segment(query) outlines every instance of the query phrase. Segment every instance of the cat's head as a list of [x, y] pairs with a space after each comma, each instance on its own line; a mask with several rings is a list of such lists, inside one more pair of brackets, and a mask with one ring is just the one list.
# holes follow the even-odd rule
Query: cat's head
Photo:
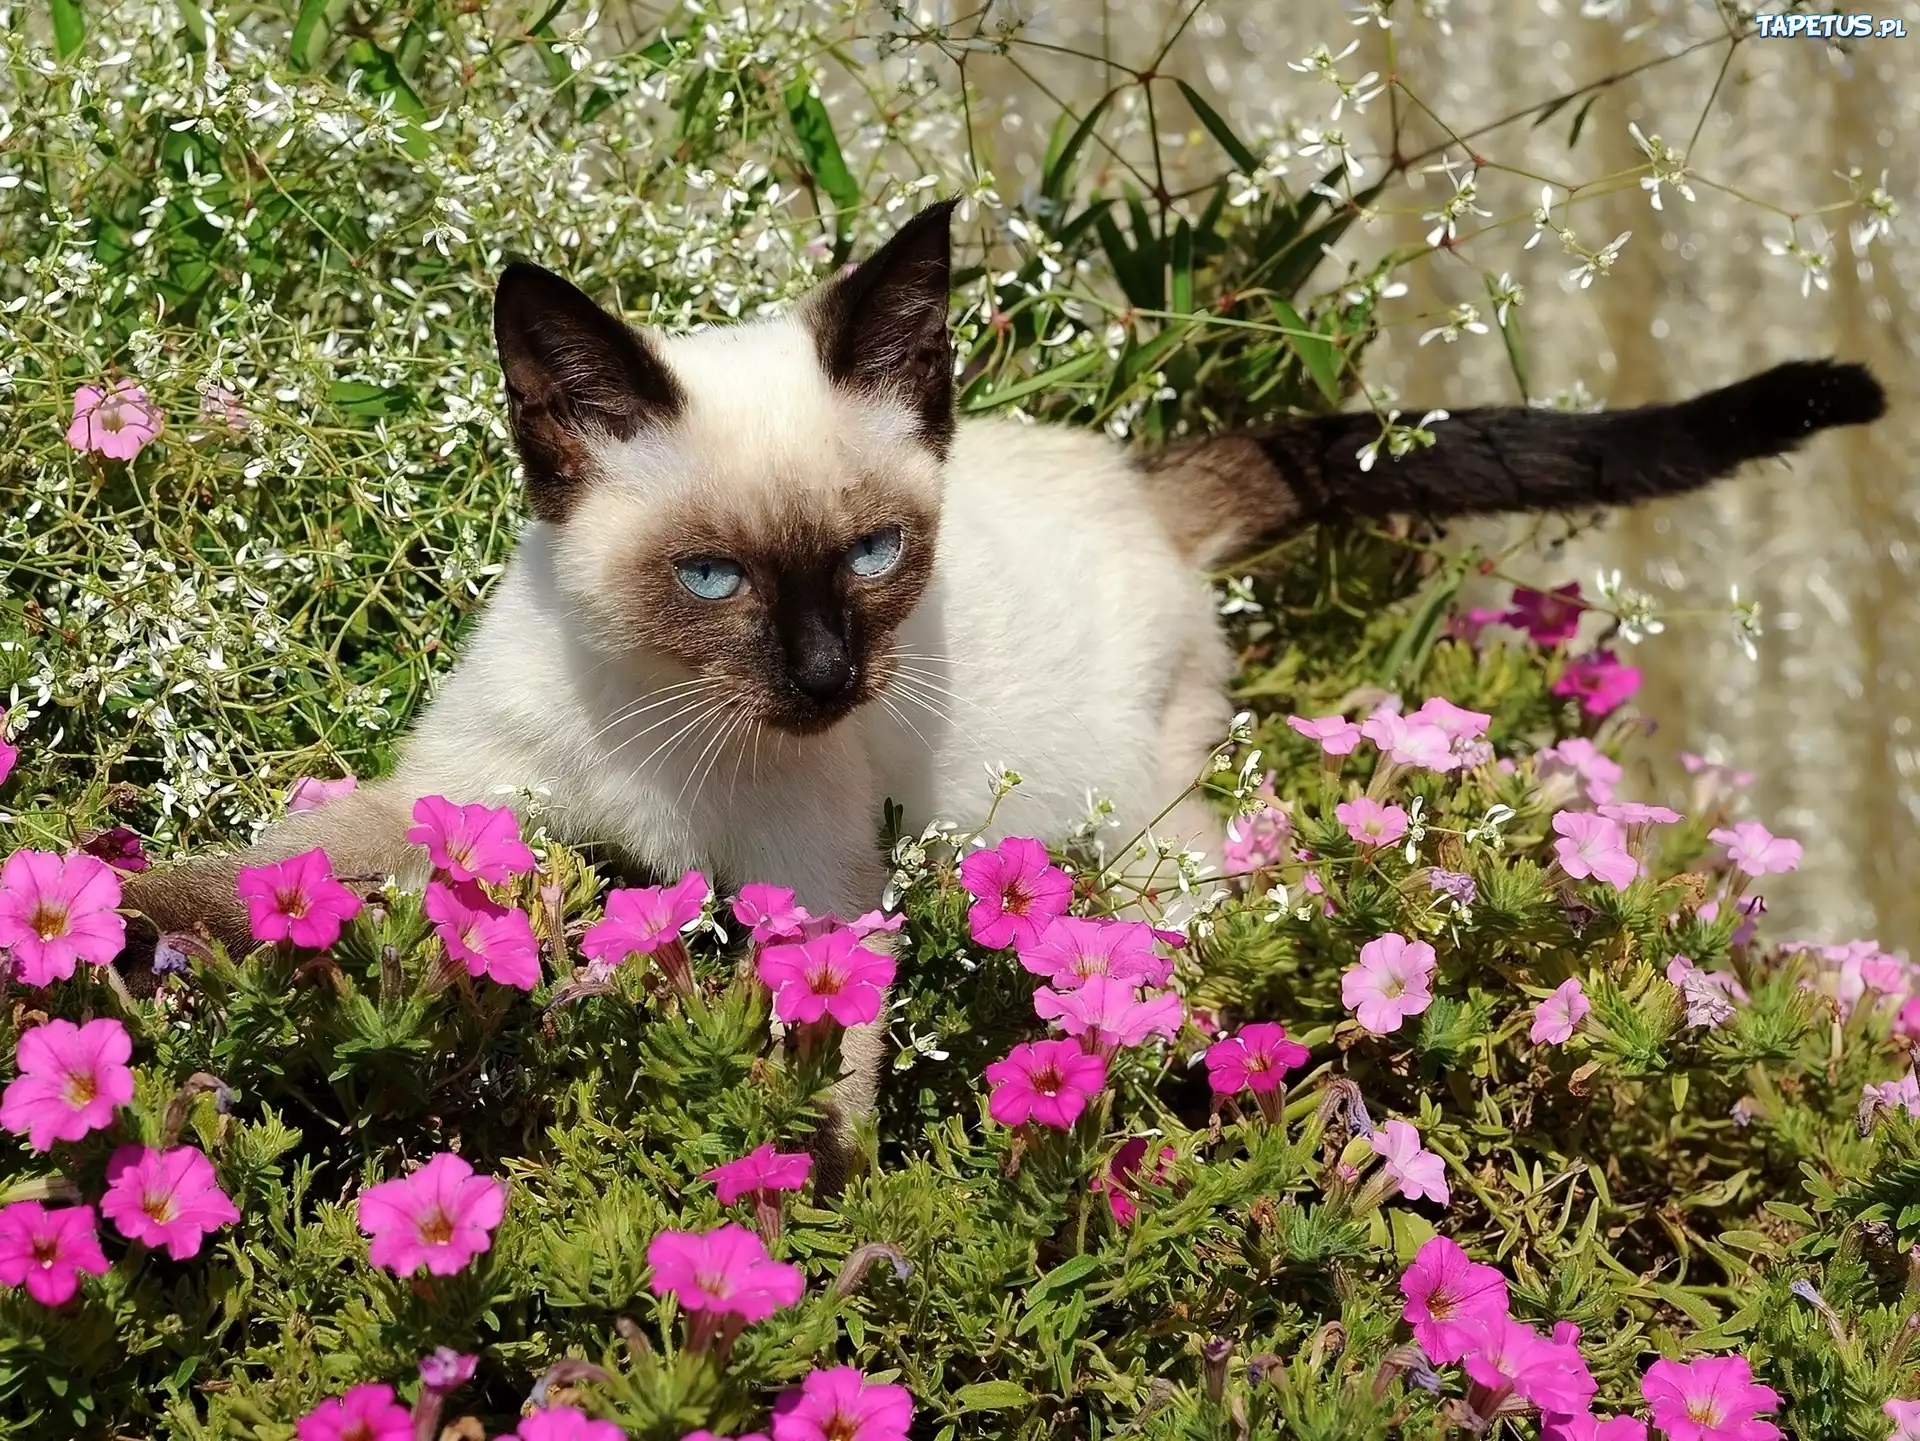
[[947, 326], [950, 203], [924, 209], [871, 258], [817, 290], [785, 316], [673, 337], [635, 331], [560, 277], [528, 264], [509, 265], [496, 292], [495, 332], [532, 511], [549, 528], [556, 570], [595, 645], [683, 673], [686, 697], [725, 702], [748, 718], [799, 734], [831, 727], [888, 680], [887, 654], [896, 630], [919, 603], [931, 575], [941, 510], [943, 463], [953, 434], [952, 358]]

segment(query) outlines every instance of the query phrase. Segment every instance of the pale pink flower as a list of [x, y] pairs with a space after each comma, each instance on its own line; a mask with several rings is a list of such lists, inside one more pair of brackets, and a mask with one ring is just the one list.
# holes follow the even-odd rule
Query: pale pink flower
[[844, 926], [859, 940], [875, 934], [897, 934], [904, 928], [906, 917], [904, 910], [889, 917], [877, 908], [845, 922]]
[[36, 1201], [18, 1201], [0, 1209], [0, 1286], [23, 1287], [32, 1299], [45, 1306], [62, 1306], [78, 1292], [80, 1274], [104, 1275], [110, 1266], [98, 1243], [95, 1210], [90, 1206], [48, 1208]]
[[1730, 828], [1717, 828], [1709, 832], [1709, 840], [1727, 847], [1729, 861], [1746, 875], [1756, 878], [1771, 873], [1791, 872], [1799, 867], [1803, 849], [1798, 841], [1774, 836], [1763, 824], [1747, 820]]
[[885, 988], [893, 982], [896, 967], [893, 959], [864, 948], [850, 930], [838, 926], [808, 940], [767, 945], [760, 950], [757, 962], [758, 975], [773, 994], [775, 1014], [786, 1023], [811, 1024], [828, 1018], [845, 1027], [873, 1021], [881, 1011]]
[[438, 795], [417, 799], [412, 813], [415, 824], [407, 831], [406, 841], [427, 848], [434, 867], [456, 881], [478, 880], [499, 884], [535, 868], [535, 857], [520, 838], [518, 818], [509, 807], [492, 808], [481, 804], [458, 805]]
[[1431, 980], [1438, 964], [1432, 946], [1391, 932], [1361, 947], [1358, 963], [1342, 974], [1342, 1004], [1354, 1012], [1362, 1028], [1375, 1035], [1387, 1035], [1398, 1029], [1407, 1017], [1423, 1013], [1432, 1002]]
[[18, 748], [8, 743], [7, 739], [6, 720], [7, 711], [0, 707], [0, 785], [4, 783], [15, 767], [19, 753]]
[[527, 914], [518, 908], [503, 906], [491, 900], [474, 882], [449, 884], [436, 880], [428, 882], [422, 911], [432, 922], [450, 957], [464, 964], [470, 976], [486, 976], [499, 983], [531, 991], [540, 981], [539, 946]]
[[296, 1441], [412, 1441], [414, 1429], [410, 1410], [399, 1403], [392, 1387], [383, 1383], [367, 1383], [352, 1387], [342, 1396], [323, 1401], [296, 1424]]
[[1153, 929], [1147, 923], [1063, 916], [1050, 922], [1035, 943], [1019, 948], [1019, 960], [1025, 969], [1048, 980], [1057, 989], [1073, 989], [1095, 976], [1110, 976], [1141, 986], [1162, 986], [1172, 977], [1173, 961], [1157, 953]]
[[374, 1185], [361, 1192], [357, 1204], [358, 1228], [370, 1237], [369, 1263], [403, 1277], [414, 1275], [423, 1264], [431, 1275], [446, 1276], [460, 1272], [478, 1255], [491, 1249], [492, 1233], [505, 1216], [506, 1186], [495, 1178], [477, 1175], [467, 1160], [443, 1151], [409, 1174]]
[[356, 777], [348, 775], [335, 780], [326, 780], [313, 777], [302, 777], [294, 783], [287, 794], [287, 810], [293, 814], [317, 809], [354, 791], [357, 785]]
[[1287, 1071], [1306, 1065], [1311, 1057], [1308, 1048], [1288, 1038], [1284, 1027], [1276, 1023], [1259, 1022], [1244, 1026], [1233, 1036], [1212, 1044], [1204, 1055], [1211, 1089], [1217, 1095], [1232, 1095], [1248, 1089], [1258, 1093], [1275, 1091], [1284, 1081]]
[[1718, 972], [1708, 973], [1700, 970], [1685, 955], [1675, 955], [1670, 959], [1666, 972], [1667, 979], [1680, 990], [1686, 1013], [1686, 1023], [1689, 1028], [1715, 1028], [1726, 1023], [1734, 1014], [1732, 991], [1740, 990], [1741, 999], [1745, 998], [1744, 991], [1733, 977]]
[[1389, 1120], [1368, 1139], [1375, 1154], [1382, 1158], [1384, 1171], [1398, 1186], [1402, 1197], [1409, 1200], [1430, 1199], [1444, 1206], [1450, 1204], [1450, 1190], [1445, 1177], [1445, 1163], [1439, 1155], [1422, 1147], [1417, 1129], [1407, 1121]]
[[265, 944], [288, 940], [295, 945], [313, 949], [326, 949], [338, 940], [343, 922], [357, 915], [363, 907], [362, 899], [334, 877], [326, 850], [316, 848], [279, 862], [240, 869], [236, 879], [237, 894], [247, 905], [252, 937]]
[[725, 1206], [744, 1198], [763, 1192], [798, 1190], [805, 1187], [813, 1158], [805, 1152], [779, 1153], [770, 1142], [757, 1148], [745, 1156], [702, 1173], [702, 1178], [715, 1182], [718, 1199]]
[[1237, 874], [1260, 870], [1277, 864], [1292, 833], [1291, 816], [1274, 794], [1275, 775], [1268, 771], [1256, 793], [1262, 802], [1260, 808], [1247, 815], [1233, 817], [1227, 822], [1223, 859], [1228, 872]]
[[1297, 733], [1320, 744], [1324, 753], [1330, 756], [1343, 756], [1353, 752], [1362, 738], [1361, 726], [1340, 716], [1335, 715], [1312, 719], [1295, 716], [1287, 716], [1287, 725]]
[[1436, 696], [1427, 699], [1411, 718], [1435, 725], [1459, 748], [1460, 744], [1476, 740], [1484, 736], [1491, 723], [1492, 715], [1463, 708], [1442, 697]]
[[1544, 1337], [1532, 1328], [1507, 1316], [1477, 1318], [1466, 1323], [1469, 1345], [1461, 1363], [1470, 1378], [1482, 1386], [1494, 1389], [1510, 1388], [1517, 1395], [1547, 1413], [1578, 1414], [1587, 1411], [1598, 1388], [1576, 1346]]
[[801, 937], [806, 924], [811, 918], [806, 908], [796, 903], [794, 890], [763, 883], [751, 883], [742, 887], [732, 904], [732, 913], [740, 924], [748, 927], [755, 942], [764, 945], [777, 940], [789, 940]]
[[150, 401], [144, 387], [127, 377], [114, 381], [110, 389], [95, 385], [81, 385], [74, 395], [74, 415], [65, 439], [75, 451], [97, 453], [112, 459], [131, 460], [159, 434], [163, 423], [162, 411]]
[[1366, 847], [1389, 846], [1399, 841], [1407, 832], [1409, 820], [1407, 812], [1399, 805], [1384, 805], [1369, 797], [1363, 796], [1338, 805], [1335, 810], [1336, 818], [1344, 824], [1348, 834], [1356, 844]]
[[1591, 1010], [1591, 1004], [1578, 977], [1569, 977], [1535, 1007], [1529, 1038], [1532, 1044], [1565, 1045], [1581, 1021]]
[[1178, 1030], [1185, 1012], [1179, 995], [1167, 991], [1141, 999], [1134, 983], [1108, 976], [1095, 976], [1074, 989], [1062, 993], [1044, 986], [1035, 991], [1034, 1008], [1038, 1017], [1052, 1021], [1068, 1034], [1077, 1037], [1088, 1051], [1111, 1055], [1115, 1049], [1135, 1047], [1156, 1035], [1170, 1040]]
[[1920, 1078], [1910, 1069], [1905, 1075], [1893, 1081], [1864, 1084], [1859, 1114], [1863, 1123], [1870, 1122], [1875, 1113], [1882, 1109], [1903, 1109], [1911, 1116], [1920, 1118]]
[[223, 426], [230, 432], [237, 434], [245, 432], [251, 426], [241, 393], [225, 385], [214, 382], [201, 391], [201, 415], [204, 420]]
[[18, 1075], [0, 1096], [0, 1125], [15, 1134], [26, 1135], [33, 1150], [47, 1152], [56, 1141], [72, 1141], [112, 1124], [116, 1110], [132, 1101], [135, 1077], [126, 1064], [131, 1054], [131, 1040], [122, 1022], [105, 1017], [80, 1025], [58, 1018], [22, 1033], [17, 1050]]
[[1589, 800], [1600, 806], [1604, 815], [1606, 805], [1614, 800], [1614, 787], [1624, 774], [1620, 765], [1596, 747], [1591, 740], [1581, 737], [1572, 737], [1540, 752], [1537, 757], [1540, 775], [1545, 779], [1557, 774], [1569, 774], [1579, 782]]
[[1781, 1398], [1770, 1388], [1754, 1382], [1750, 1365], [1744, 1356], [1702, 1356], [1686, 1363], [1664, 1358], [1653, 1363], [1643, 1377], [1641, 1390], [1651, 1409], [1654, 1425], [1672, 1441], [1778, 1441], [1782, 1431], [1774, 1424], [1758, 1419], [1761, 1414], [1777, 1410]]
[[674, 1295], [683, 1310], [735, 1317], [750, 1325], [799, 1302], [804, 1290], [804, 1277], [796, 1266], [772, 1260], [759, 1236], [740, 1225], [728, 1223], [702, 1234], [670, 1230], [658, 1234], [648, 1246], [647, 1259], [653, 1273], [648, 1286], [658, 1296]]
[[17, 974], [27, 985], [42, 986], [72, 977], [77, 960], [104, 966], [119, 954], [125, 943], [125, 920], [115, 912], [122, 899], [120, 882], [110, 867], [91, 855], [77, 852], [63, 857], [51, 852], [24, 849], [13, 852], [0, 869], [0, 951], [10, 952]]
[[912, 1397], [903, 1386], [870, 1382], [853, 1366], [811, 1371], [798, 1390], [786, 1391], [775, 1404], [772, 1419], [773, 1441], [907, 1441], [913, 1415]]
[[420, 1359], [418, 1369], [422, 1384], [427, 1389], [448, 1393], [466, 1384], [475, 1374], [479, 1358], [475, 1355], [458, 1352], [446, 1346], [440, 1346]]
[[988, 1064], [983, 1075], [993, 1088], [989, 1101], [989, 1114], [1002, 1125], [1017, 1126], [1031, 1120], [1056, 1129], [1070, 1129], [1090, 1101], [1106, 1084], [1106, 1060], [1066, 1040], [1047, 1040], [1016, 1045], [1005, 1059]]
[[1524, 630], [1535, 644], [1549, 649], [1573, 638], [1586, 607], [1581, 603], [1579, 582], [1571, 582], [1551, 591], [1543, 591], [1530, 587], [1515, 587], [1512, 597], [1512, 608], [1498, 618], [1501, 622]]
[[1653, 824], [1675, 824], [1685, 819], [1682, 815], [1665, 806], [1632, 802], [1615, 802], [1597, 805], [1597, 813], [1624, 826], [1637, 826]]
[[123, 1146], [109, 1158], [106, 1172], [109, 1187], [100, 1205], [101, 1212], [128, 1238], [155, 1248], [164, 1245], [173, 1260], [189, 1259], [200, 1251], [205, 1234], [240, 1221], [240, 1212], [217, 1182], [211, 1162], [198, 1148], [184, 1144], [163, 1152], [140, 1146]]
[[1592, 813], [1562, 810], [1552, 817], [1552, 827], [1559, 837], [1554, 844], [1560, 867], [1569, 877], [1598, 879], [1624, 892], [1639, 874], [1639, 863], [1627, 852], [1625, 833], [1616, 821]]
[[1137, 1191], [1141, 1183], [1159, 1184], [1164, 1180], [1167, 1167], [1177, 1157], [1174, 1148], [1164, 1145], [1157, 1152], [1152, 1170], [1143, 1177], [1141, 1172], [1149, 1147], [1147, 1138], [1133, 1138], [1123, 1144], [1104, 1173], [1095, 1176], [1089, 1184], [1090, 1191], [1106, 1194], [1110, 1211], [1116, 1223], [1123, 1227], [1130, 1226], [1138, 1216]]
[[1503, 1318], [1508, 1314], [1507, 1280], [1496, 1268], [1472, 1261], [1457, 1243], [1444, 1236], [1435, 1236], [1425, 1242], [1399, 1281], [1404, 1298], [1403, 1319], [1412, 1326], [1416, 1341], [1435, 1364], [1448, 1365], [1460, 1359], [1476, 1339], [1468, 1324], [1474, 1321]]
[[1894, 1424], [1894, 1429], [1886, 1441], [1920, 1441], [1920, 1400], [1890, 1399], [1883, 1404], [1883, 1412]]
[[1383, 707], [1376, 710], [1361, 727], [1363, 735], [1374, 743], [1389, 760], [1397, 764], [1443, 772], [1458, 769], [1459, 757], [1454, 754], [1451, 739], [1441, 727], [1425, 719], [1401, 716]]
[[965, 889], [976, 898], [968, 913], [970, 933], [977, 944], [992, 949], [1033, 944], [1049, 922], [1067, 912], [1072, 896], [1072, 882], [1065, 872], [1051, 864], [1044, 844], [1030, 838], [1008, 837], [995, 848], [973, 851], [961, 863], [961, 880]]

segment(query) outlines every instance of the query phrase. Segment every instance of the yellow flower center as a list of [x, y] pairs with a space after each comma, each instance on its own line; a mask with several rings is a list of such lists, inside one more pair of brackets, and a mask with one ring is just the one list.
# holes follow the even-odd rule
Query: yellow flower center
[[69, 927], [69, 910], [64, 902], [40, 899], [28, 919], [28, 925], [41, 940], [45, 941], [66, 935]]

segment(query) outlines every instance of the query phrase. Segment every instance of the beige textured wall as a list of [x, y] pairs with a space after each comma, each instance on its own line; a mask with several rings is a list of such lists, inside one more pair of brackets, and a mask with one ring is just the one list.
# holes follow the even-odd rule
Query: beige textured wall
[[[1912, 459], [1920, 428], [1915, 359], [1920, 272], [1909, 238], [1920, 226], [1920, 6], [1902, 3], [1877, 13], [1905, 18], [1911, 38], [1849, 43], [1846, 54], [1817, 40], [1748, 39], [1732, 52], [1724, 42], [1625, 79], [1600, 95], [1574, 151], [1566, 146], [1574, 104], [1537, 130], [1514, 124], [1475, 142], [1488, 157], [1537, 175], [1585, 182], [1639, 163], [1628, 122], [1684, 146], [1719, 85], [1689, 162], [1703, 177], [1794, 212], [1845, 199], [1849, 187], [1833, 173], [1857, 164], [1906, 206], [1893, 238], [1856, 257], [1842, 216], [1832, 228], [1832, 288], [1803, 299], [1794, 262], [1766, 253], [1761, 236], [1786, 234], [1786, 217], [1698, 184], [1694, 204], [1670, 195], [1662, 214], [1633, 186], [1579, 205], [1574, 227], [1590, 245], [1633, 231], [1612, 276], [1583, 292], [1563, 280], [1573, 263], [1550, 238], [1527, 252], [1525, 219], [1471, 242], [1472, 267], [1443, 257], [1411, 266], [1404, 315], [1483, 298], [1477, 267], [1511, 271], [1525, 286], [1524, 329], [1537, 396], [1579, 383], [1612, 406], [1676, 397], [1792, 356], [1828, 354], [1871, 362], [1888, 385], [1895, 410], [1879, 427], [1822, 436], [1790, 465], [1758, 466], [1708, 494], [1647, 507], [1517, 566], [1551, 583], [1612, 567], [1677, 611], [1666, 631], [1628, 654], [1649, 676], [1642, 707], [1661, 724], [1647, 755], [1705, 750], [1759, 772], [1750, 813], [1806, 844], [1803, 870], [1768, 885], [1776, 936], [1877, 935], [1886, 945], [1920, 952], [1920, 737], [1914, 733], [1920, 646], [1920, 478]], [[1461, 0], [1445, 8], [1452, 35], [1397, 0], [1398, 70], [1411, 90], [1456, 129], [1488, 121], [1565, 90], [1730, 32], [1707, 5], [1619, 3], [1606, 15], [1582, 15], [1578, 0]], [[1342, 71], [1387, 70], [1384, 32], [1335, 0], [1219, 0], [1193, 17], [1165, 70], [1199, 81], [1244, 133], [1291, 116], [1310, 125], [1324, 116], [1333, 91], [1287, 66], [1317, 44], [1363, 43]], [[1497, 334], [1419, 348], [1415, 322], [1389, 331], [1366, 372], [1420, 405], [1512, 401], [1517, 394]], [[1188, 6], [1055, 0], [1030, 14], [1025, 36], [1099, 51], [1143, 65]], [[1034, 80], [1083, 104], [1105, 88], [1100, 65], [1016, 46], [1013, 63], [971, 67], [990, 102], [1015, 106]], [[1381, 220], [1347, 249], [1371, 255], [1418, 239], [1445, 180], [1429, 176], [1420, 192], [1389, 191]], [[1731, 584], [1762, 601], [1766, 631], [1757, 663], [1734, 646], [1725, 605]], [[1540, 180], [1483, 171], [1482, 190], [1495, 217], [1524, 216], [1537, 201]], [[1347, 128], [1384, 150], [1388, 115], [1383, 96]], [[1162, 112], [1162, 131], [1186, 129], [1186, 110], [1173, 98]], [[1412, 148], [1443, 138], [1431, 122], [1409, 124]], [[996, 114], [1007, 171], [1021, 145]]]

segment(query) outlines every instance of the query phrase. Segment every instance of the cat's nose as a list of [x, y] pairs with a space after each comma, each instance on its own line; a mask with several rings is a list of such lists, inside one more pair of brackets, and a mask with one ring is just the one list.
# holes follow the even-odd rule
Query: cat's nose
[[815, 702], [824, 704], [843, 699], [854, 686], [857, 670], [843, 634], [824, 616], [816, 614], [805, 617], [793, 629], [788, 638], [789, 674], [796, 687]]

